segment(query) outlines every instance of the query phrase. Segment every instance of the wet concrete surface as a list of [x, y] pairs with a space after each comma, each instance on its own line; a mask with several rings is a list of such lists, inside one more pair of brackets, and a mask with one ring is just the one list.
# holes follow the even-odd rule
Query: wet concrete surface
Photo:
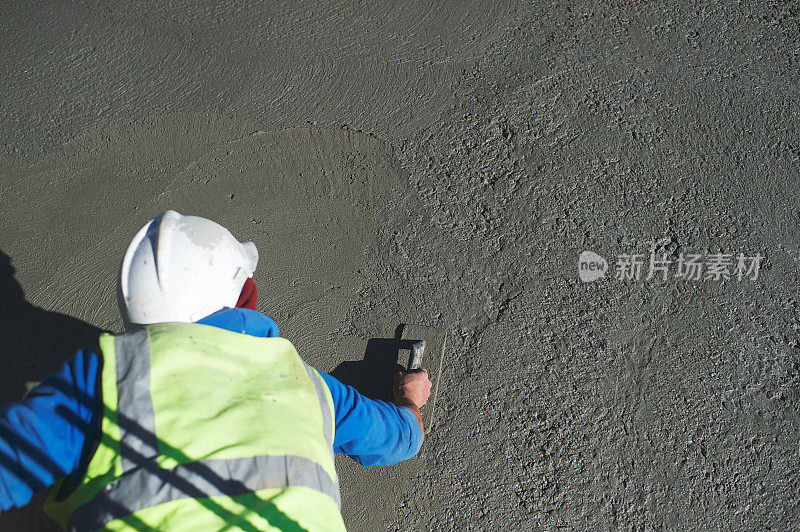
[[[47, 11], [12, 1], [4, 8], [0, 89], [0, 198], [0, 288], [7, 303], [1, 338], [6, 400], [60, 363], [83, 333], [120, 329], [113, 286], [122, 253], [137, 228], [164, 208], [210, 217], [259, 246], [260, 309], [273, 316], [308, 361], [327, 372], [363, 361], [371, 339], [390, 338], [400, 322], [419, 322], [449, 330], [451, 339], [437, 405], [437, 423], [418, 458], [392, 468], [363, 468], [345, 458], [337, 460], [343, 488], [343, 514], [350, 530], [704, 529], [789, 530], [798, 528], [800, 320], [797, 297], [800, 260], [799, 26], [797, 5], [761, 2], [653, 4], [624, 2], [350, 4], [302, 2], [284, 6], [179, 2], [146, 4], [54, 3]], [[702, 279], [675, 278], [681, 255], [763, 255], [758, 278]], [[578, 279], [578, 255], [588, 249], [608, 259], [611, 272], [590, 284]], [[645, 257], [641, 279], [616, 279], [616, 260], [634, 253]], [[668, 276], [647, 278], [650, 251], [673, 262]], [[39, 339], [30, 353], [21, 352], [25, 334], [54, 330], [52, 343]], [[24, 514], [3, 518], [7, 529], [19, 529]]]

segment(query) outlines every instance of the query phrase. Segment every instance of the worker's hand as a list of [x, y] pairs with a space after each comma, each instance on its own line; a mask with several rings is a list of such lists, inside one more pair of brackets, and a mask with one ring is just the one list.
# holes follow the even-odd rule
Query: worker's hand
[[393, 387], [393, 393], [396, 404], [405, 406], [409, 406], [409, 403], [419, 409], [426, 403], [429, 397], [432, 384], [425, 369], [420, 369], [402, 373], [397, 373], [394, 378]]

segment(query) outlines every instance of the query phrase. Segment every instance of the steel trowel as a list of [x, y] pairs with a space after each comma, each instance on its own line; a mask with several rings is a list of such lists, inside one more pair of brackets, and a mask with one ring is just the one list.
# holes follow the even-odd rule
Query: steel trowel
[[431, 394], [427, 403], [422, 407], [421, 411], [425, 433], [429, 433], [435, 425], [435, 411], [439, 385], [442, 376], [444, 352], [446, 348], [447, 332], [429, 326], [414, 324], [402, 324], [399, 328], [398, 360], [402, 363], [406, 350], [408, 353], [406, 366], [408, 371], [423, 368], [427, 370], [429, 377], [432, 382]]

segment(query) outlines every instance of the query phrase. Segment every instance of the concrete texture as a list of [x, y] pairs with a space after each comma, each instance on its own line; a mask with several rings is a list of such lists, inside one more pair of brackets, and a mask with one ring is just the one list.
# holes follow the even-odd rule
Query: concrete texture
[[[800, 319], [797, 300], [800, 260], [800, 20], [798, 3], [741, 2], [657, 4], [638, 2], [418, 2], [406, 4], [296, 2], [279, 7], [233, 3], [52, 3], [45, 9], [11, 1], [4, 6], [0, 82], [0, 198], [1, 287], [8, 296], [1, 341], [7, 401], [64, 359], [75, 341], [100, 329], [119, 329], [113, 281], [127, 241], [144, 221], [165, 208], [212, 217], [260, 247], [260, 308], [274, 316], [308, 361], [325, 370], [361, 361], [370, 339], [390, 337], [400, 322], [421, 322], [451, 330], [436, 426], [419, 457], [393, 468], [364, 468], [340, 459], [345, 519], [351, 530], [660, 529], [790, 530], [800, 528]], [[577, 279], [577, 257], [589, 249], [609, 259], [653, 249], [666, 254], [727, 252], [766, 256], [757, 281], [603, 280], [588, 284]], [[50, 346], [41, 340], [29, 354], [22, 347], [41, 327], [77, 332]], [[3, 521], [10, 530], [29, 516], [18, 511]]]

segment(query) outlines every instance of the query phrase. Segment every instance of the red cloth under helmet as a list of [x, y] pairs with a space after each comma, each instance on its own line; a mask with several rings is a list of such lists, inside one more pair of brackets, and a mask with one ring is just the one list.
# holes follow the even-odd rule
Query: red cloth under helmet
[[237, 308], [246, 308], [252, 310], [256, 310], [256, 305], [258, 292], [255, 283], [252, 278], [248, 278], [245, 283], [236, 305]]

